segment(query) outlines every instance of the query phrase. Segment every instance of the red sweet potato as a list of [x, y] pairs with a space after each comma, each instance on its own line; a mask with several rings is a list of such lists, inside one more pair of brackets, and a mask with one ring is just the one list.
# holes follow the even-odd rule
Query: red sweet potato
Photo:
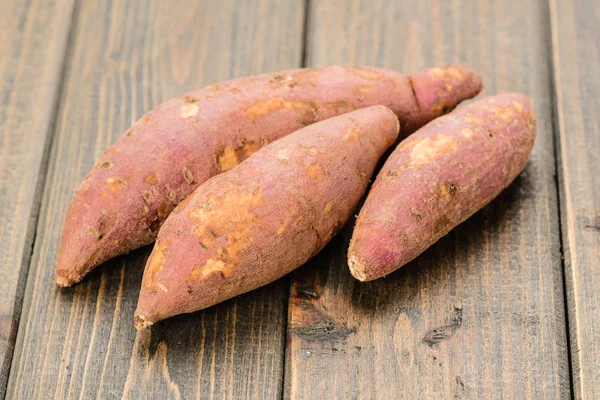
[[348, 220], [365, 190], [378, 160], [387, 148], [394, 143], [398, 135], [399, 123], [392, 111], [382, 106], [373, 106], [329, 119], [302, 129], [258, 151], [237, 167], [207, 181], [174, 210], [164, 223], [145, 269], [135, 319], [136, 328], [141, 329], [170, 316], [199, 310], [274, 281], [304, 263], [319, 251]]
[[404, 134], [408, 134], [432, 119], [450, 110], [463, 100], [475, 96], [481, 89], [481, 79], [468, 68], [456, 66], [429, 69], [414, 76], [406, 76], [394, 71], [372, 68], [332, 66], [327, 68], [294, 70], [233, 80], [195, 91], [163, 103], [136, 122], [100, 159], [78, 189], [66, 217], [57, 265], [57, 283], [64, 287], [79, 281], [93, 268], [106, 260], [154, 241], [160, 226], [176, 205], [207, 179], [231, 168], [261, 147], [306, 125], [352, 110], [378, 104], [386, 105], [399, 116]]
[[399, 144], [387, 160], [377, 178], [358, 217], [349, 248], [348, 261], [352, 275], [363, 282], [387, 275], [413, 259], [456, 226], [487, 204], [512, 182], [524, 168], [531, 152], [536, 134], [535, 119], [531, 104], [525, 96], [514, 92], [483, 99], [462, 107], [443, 117], [436, 119]]

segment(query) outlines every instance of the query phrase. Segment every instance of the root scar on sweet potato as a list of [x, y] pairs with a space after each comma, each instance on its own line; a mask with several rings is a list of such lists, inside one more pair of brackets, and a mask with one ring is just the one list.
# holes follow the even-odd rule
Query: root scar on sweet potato
[[147, 266], [147, 270], [148, 274], [144, 276], [143, 285], [146, 289], [153, 290], [169, 291], [162, 283], [156, 281], [156, 277], [158, 273], [162, 270], [166, 252], [171, 242], [165, 242], [156, 245], [156, 255], [148, 262]]
[[[208, 260], [202, 265], [196, 267], [190, 272], [189, 280], [203, 279], [214, 273], [221, 274], [225, 279], [232, 275], [240, 261], [240, 254], [252, 244], [252, 238], [251, 231], [254, 224], [258, 222], [257, 216], [252, 212], [252, 207], [264, 204], [264, 199], [260, 190], [255, 192], [242, 191], [238, 192], [229, 192], [222, 198], [210, 197], [207, 204], [203, 203], [198, 207], [189, 211], [189, 217], [199, 223], [198, 227], [195, 232], [201, 242], [206, 247], [212, 248], [217, 245], [219, 238], [226, 237], [225, 243], [218, 248], [216, 256]], [[237, 210], [232, 216], [231, 209]]]
[[277, 97], [276, 98], [272, 98], [258, 102], [246, 109], [245, 116], [250, 121], [254, 122], [258, 119], [273, 112], [283, 109], [300, 111], [307, 119], [315, 121], [318, 119], [319, 111], [322, 105], [319, 101], [310, 101], [306, 102], [302, 101], [287, 101], [281, 98]]
[[106, 182], [110, 188], [110, 192], [114, 193], [122, 190], [127, 186], [127, 182], [120, 178], [116, 177], [111, 177], [106, 180]]
[[457, 148], [457, 140], [452, 137], [444, 135], [435, 135], [437, 136], [427, 137], [420, 141], [415, 143], [410, 156], [411, 164], [414, 165], [420, 165], [428, 163], [435, 159], [438, 155], [446, 153], [455, 152]]
[[181, 118], [186, 119], [192, 117], [197, 116], [199, 112], [199, 107], [197, 104], [189, 103], [181, 106], [180, 110], [180, 114]]
[[356, 128], [351, 128], [344, 131], [344, 137], [348, 140], [352, 140], [358, 142], [359, 140], [359, 130]]
[[150, 186], [158, 185], [159, 181], [157, 177], [157, 176], [156, 172], [150, 172], [146, 177], [144, 181], [147, 185], [152, 185]]
[[250, 156], [260, 148], [267, 144], [266, 139], [261, 141], [245, 141], [241, 144], [236, 146], [226, 146], [216, 155], [218, 168], [223, 172], [227, 171], [239, 164], [243, 160]]
[[195, 179], [193, 174], [192, 171], [185, 166], [182, 168], [182, 172], [185, 180], [189, 185], [193, 184]]
[[318, 162], [313, 162], [315, 163], [310, 164], [308, 168], [306, 173], [311, 179], [316, 180], [320, 178], [324, 175], [324, 171], [322, 167]]

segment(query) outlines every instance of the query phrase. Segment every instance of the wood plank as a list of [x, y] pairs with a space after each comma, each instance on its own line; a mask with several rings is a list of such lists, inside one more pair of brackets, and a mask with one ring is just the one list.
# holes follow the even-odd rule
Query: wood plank
[[413, 73], [426, 66], [454, 63], [468, 64], [483, 74], [486, 95], [507, 91], [521, 91], [532, 97], [536, 109], [538, 134], [533, 154], [525, 172], [493, 202], [408, 265], [384, 279], [362, 284], [352, 279], [347, 268], [345, 255], [351, 233], [350, 225], [314, 260], [294, 273], [290, 301], [284, 397], [357, 399], [420, 398], [569, 398], [570, 390], [563, 291], [552, 123], [551, 73], [549, 63], [549, 13], [546, 1], [425, 1], [347, 0], [326, 1], [314, 0], [309, 14], [308, 65], [319, 66], [331, 63], [374, 64]]
[[558, 167], [562, 237], [565, 256], [565, 269], [573, 380], [574, 398], [598, 398], [597, 384], [600, 380], [600, 336], [598, 332], [600, 321], [600, 230], [600, 119], [598, 115], [600, 86], [600, 3], [592, 1], [578, 0], [568, 2], [550, 0], [552, 19], [554, 73], [556, 94], [558, 153], [559, 162]]
[[0, 252], [0, 331], [0, 398], [4, 397], [21, 309], [24, 287], [31, 254], [49, 150], [50, 134], [55, 110], [73, 7], [73, 0], [48, 1], [44, 0], [5, 0], [0, 3], [0, 102]]
[[172, 1], [121, 0], [117, 1], [81, 1], [75, 28], [75, 34], [65, 79], [64, 94], [61, 99], [49, 172], [26, 291], [8, 392], [8, 398], [194, 398], [274, 398], [281, 394], [288, 286], [285, 280], [199, 313], [178, 317], [138, 334], [133, 327], [133, 316], [144, 264], [150, 249], [141, 249], [107, 263], [74, 288], [58, 289], [54, 281], [54, 268], [63, 220], [75, 189], [95, 160], [126, 128], [147, 110], [167, 99], [198, 87], [233, 77], [300, 66], [304, 5], [300, 3], [259, 0], [238, 3], [234, 0]]

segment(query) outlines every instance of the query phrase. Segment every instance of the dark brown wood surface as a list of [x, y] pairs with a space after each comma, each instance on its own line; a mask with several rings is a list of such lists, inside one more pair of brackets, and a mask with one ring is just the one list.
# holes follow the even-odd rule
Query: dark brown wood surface
[[[197, 1], [114, 0], [7, 0], [0, 2], [0, 270], [0, 395], [11, 399], [84, 398], [395, 399], [408, 398], [597, 398], [600, 379], [600, 272], [600, 213], [599, 170], [600, 126], [597, 115], [600, 91], [600, 7], [591, 0], [559, 1], [409, 0]], [[346, 265], [346, 254], [352, 222], [316, 257], [287, 278], [199, 313], [172, 318], [138, 334], [131, 323], [148, 247], [107, 262], [74, 288], [58, 290], [54, 281], [54, 267], [64, 217], [76, 187], [103, 151], [138, 117], [162, 101], [195, 88], [229, 78], [305, 65], [368, 64], [414, 73], [428, 66], [462, 62], [484, 75], [485, 95], [518, 90], [532, 97], [537, 114], [538, 138], [526, 171], [493, 202], [408, 265], [384, 279], [362, 284], [352, 279]]]
[[376, 64], [414, 73], [425, 66], [453, 63], [469, 64], [483, 75], [486, 95], [507, 91], [519, 91], [531, 96], [536, 108], [538, 135], [533, 154], [524, 173], [493, 202], [401, 270], [383, 279], [361, 284], [349, 275], [345, 254], [353, 226], [349, 226], [313, 261], [294, 273], [290, 301], [285, 396], [294, 399], [396, 399], [503, 398], [560, 399], [569, 398], [569, 372], [565, 326], [553, 136], [549, 54], [550, 26], [548, 7], [544, 2], [494, 1], [443, 1], [409, 2], [361, 0], [313, 1], [310, 9], [307, 55], [308, 66], [336, 63]]
[[572, 1], [560, 1], [552, 0], [553, 50], [559, 156], [560, 205], [567, 291], [568, 317], [570, 335], [574, 397], [590, 399], [600, 396], [598, 385], [600, 381], [600, 72], [600, 3], [580, 0]]
[[21, 309], [23, 291], [33, 243], [43, 181], [45, 174], [54, 112], [62, 74], [62, 63], [64, 59], [73, 6], [73, 0], [64, 0], [52, 2], [40, 0], [27, 1], [15, 0], [2, 0], [0, 6], [0, 258], [0, 398], [5, 391]]
[[229, 0], [201, 1], [122, 1], [80, 1], [75, 18], [71, 51], [66, 57], [65, 75], [39, 221], [7, 393], [10, 399], [125, 398], [275, 398], [280, 396], [282, 386], [288, 286], [286, 279], [203, 312], [177, 318], [138, 334], [133, 326], [133, 315], [148, 247], [108, 262], [75, 287], [58, 290], [54, 280], [54, 269], [63, 220], [74, 191], [94, 162], [119, 135], [147, 110], [167, 99], [196, 88], [232, 77], [301, 66], [304, 4], [271, 0], [240, 2]]

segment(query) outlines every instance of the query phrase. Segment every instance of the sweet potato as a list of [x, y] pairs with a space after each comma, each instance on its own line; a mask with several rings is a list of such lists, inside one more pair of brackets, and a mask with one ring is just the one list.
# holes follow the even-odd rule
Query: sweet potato
[[462, 107], [445, 116], [433, 121], [402, 142], [390, 155], [378, 176], [359, 214], [349, 248], [348, 261], [352, 275], [363, 282], [387, 275], [413, 259], [456, 226], [487, 204], [512, 182], [525, 167], [533, 145], [536, 133], [534, 113], [530, 102], [525, 96], [514, 92], [483, 99]]
[[311, 123], [356, 109], [379, 104], [388, 106], [400, 117], [403, 133], [407, 134], [454, 107], [460, 102], [477, 94], [481, 88], [480, 78], [468, 68], [456, 66], [429, 69], [414, 76], [406, 76], [394, 71], [372, 68], [332, 66], [327, 68], [294, 70], [233, 80], [198, 90], [165, 102], [141, 118], [105, 153], [79, 187], [67, 215], [57, 265], [57, 283], [64, 287], [79, 281], [93, 268], [108, 259], [154, 241], [160, 226], [176, 205], [207, 179], [229, 169], [266, 144]]
[[145, 269], [135, 319], [136, 328], [141, 329], [170, 316], [196, 311], [274, 281], [304, 263], [319, 251], [348, 220], [365, 190], [378, 160], [385, 150], [394, 143], [398, 135], [399, 123], [392, 111], [383, 106], [373, 106], [329, 119], [302, 129], [260, 150], [234, 169], [208, 180], [174, 210], [164, 223]]

